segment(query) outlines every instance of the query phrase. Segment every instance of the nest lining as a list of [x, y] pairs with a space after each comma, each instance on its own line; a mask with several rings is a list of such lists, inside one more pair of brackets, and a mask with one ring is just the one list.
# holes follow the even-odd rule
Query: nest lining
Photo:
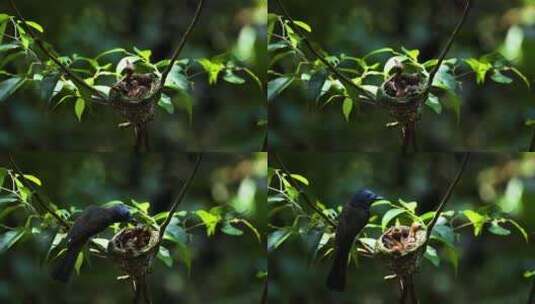
[[158, 101], [160, 97], [159, 91], [160, 81], [157, 75], [152, 73], [144, 74], [127, 73], [125, 77], [117, 82], [111, 89], [110, 93], [110, 97], [113, 107], [130, 123], [136, 125], [143, 125], [153, 118], [155, 110], [155, 105]]
[[389, 110], [391, 116], [398, 122], [405, 125], [415, 122], [419, 119], [422, 105], [424, 104], [428, 96], [427, 89], [427, 85], [428, 77], [422, 74], [414, 73], [395, 74], [385, 81], [381, 86], [378, 93], [378, 102]]
[[120, 268], [132, 277], [141, 277], [148, 273], [154, 256], [158, 247], [159, 235], [159, 231], [149, 226], [139, 226], [132, 228], [127, 228], [123, 229], [116, 234], [108, 244], [108, 252], [112, 257], [115, 262], [119, 264]]
[[422, 257], [425, 252], [427, 234], [427, 230], [418, 223], [414, 223], [410, 226], [395, 226], [390, 228], [381, 236], [377, 242], [377, 252], [386, 263], [389, 269], [393, 271], [397, 275], [402, 277], [414, 273], [418, 267]]

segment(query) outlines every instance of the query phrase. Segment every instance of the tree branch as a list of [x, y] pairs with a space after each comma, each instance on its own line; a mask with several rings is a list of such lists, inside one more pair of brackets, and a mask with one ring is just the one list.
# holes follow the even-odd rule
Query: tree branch
[[9, 0], [12, 8], [15, 12], [17, 16], [21, 21], [21, 24], [25, 31], [33, 38], [37, 45], [45, 55], [49, 58], [57, 65], [58, 65], [63, 72], [68, 75], [71, 80], [77, 83], [85, 88], [95, 95], [99, 97], [99, 100], [105, 100], [107, 99], [105, 95], [88, 84], [81, 78], [77, 75], [72, 72], [68, 67], [63, 64], [48, 50], [46, 48], [40, 38], [36, 37], [31, 28], [27, 24], [25, 19], [20, 12], [14, 2], [14, 0]]
[[24, 174], [17, 165], [11, 155], [9, 155], [10, 162], [12, 166], [15, 171], [20, 177], [19, 181], [26, 187], [32, 191], [35, 197], [38, 204], [55, 218], [58, 222], [62, 226], [67, 229], [70, 229], [71, 225], [58, 215], [55, 212], [41, 196], [33, 186], [33, 185], [25, 180]]
[[535, 278], [533, 278], [532, 283], [532, 284], [527, 304], [535, 304]]
[[427, 231], [426, 244], [428, 243], [432, 230], [434, 227], [444, 209], [461, 177], [465, 170], [470, 159], [471, 154], [470, 152], [466, 152], [463, 157], [462, 163], [457, 174], [454, 179], [449, 186], [438, 207], [437, 207], [435, 215], [430, 223], [427, 227]]
[[184, 47], [191, 33], [197, 24], [199, 20], [200, 15], [204, 6], [205, 0], [199, 0], [197, 8], [192, 21], [186, 31], [183, 35], [178, 45], [173, 54], [170, 62], [162, 74], [158, 91], [162, 90], [165, 84], [166, 79], [172, 68], [175, 62], [178, 58]]
[[528, 152], [535, 152], [535, 128], [533, 128], [533, 133], [529, 148]]
[[426, 91], [428, 92], [432, 86], [435, 77], [438, 71], [449, 51], [452, 45], [466, 20], [469, 12], [472, 6], [472, 0], [467, 0], [465, 8], [462, 16], [460, 20], [451, 35], [449, 39], [440, 56], [439, 60], [437, 64], [431, 72], [429, 77]]
[[319, 215], [329, 224], [334, 228], [336, 228], [337, 224], [320, 210], [316, 206], [313, 202], [294, 179], [293, 178], [290, 172], [283, 163], [279, 157], [277, 153], [273, 153], [273, 157], [277, 162], [282, 171], [286, 174], [288, 178], [288, 182], [299, 192], [304, 199], [308, 206], [312, 209]]
[[182, 188], [172, 204], [168, 215], [164, 222], [160, 227], [158, 246], [162, 242], [165, 232], [166, 228], [169, 224], [176, 210], [182, 201], [189, 187], [197, 172], [201, 162], [202, 158], [202, 154], [198, 154], [196, 162], [193, 170], [191, 174], [184, 184], [183, 184]]
[[326, 59], [314, 48], [304, 32], [295, 22], [280, 0], [276, 0], [276, 2], [283, 14], [285, 18], [290, 21], [289, 26], [299, 35], [306, 46], [321, 62], [327, 66], [330, 71], [334, 74], [342, 81], [346, 83], [352, 87], [360, 94], [371, 100], [375, 100], [375, 97], [372, 93], [365, 90], [353, 82], [350, 78], [343, 74], [333, 65]]

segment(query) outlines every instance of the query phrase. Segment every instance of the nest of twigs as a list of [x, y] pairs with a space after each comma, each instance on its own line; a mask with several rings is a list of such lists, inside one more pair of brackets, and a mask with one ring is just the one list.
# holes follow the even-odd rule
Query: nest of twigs
[[110, 255], [116, 263], [118, 263], [121, 269], [133, 278], [143, 277], [149, 271], [152, 260], [155, 255], [158, 248], [159, 231], [149, 226], [139, 226], [132, 228], [127, 228], [123, 229], [116, 234], [109, 243], [107, 250]]
[[388, 109], [391, 116], [398, 122], [404, 125], [416, 122], [419, 119], [422, 106], [425, 102], [428, 96], [427, 89], [427, 84], [428, 78], [424, 75], [417, 73], [405, 73], [394, 75], [385, 81], [380, 87], [378, 95], [378, 100], [381, 105]]
[[141, 125], [145, 124], [153, 118], [155, 110], [155, 106], [160, 97], [159, 86], [160, 82], [157, 75], [152, 73], [142, 74], [136, 74], [132, 72], [128, 72], [125, 77], [116, 83], [111, 89], [110, 94], [112, 105], [131, 125]]
[[389, 269], [395, 273], [398, 277], [405, 277], [411, 275], [416, 271], [425, 252], [427, 232], [425, 228], [420, 223], [414, 223], [410, 226], [395, 226], [390, 228], [381, 236], [377, 242], [376, 252], [386, 263]]

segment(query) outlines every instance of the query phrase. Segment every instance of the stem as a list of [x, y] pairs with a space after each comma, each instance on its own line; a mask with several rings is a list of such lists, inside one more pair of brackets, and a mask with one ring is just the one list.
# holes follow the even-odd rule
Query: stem
[[265, 134], [261, 150], [263, 152], [268, 152], [269, 147], [269, 143], [268, 136], [269, 132], [267, 131], [266, 130], [266, 134]]
[[426, 244], [428, 243], [432, 230], [434, 227], [444, 209], [461, 177], [465, 170], [470, 159], [471, 153], [467, 151], [464, 155], [462, 163], [457, 174], [447, 190], [440, 203], [436, 210], [436, 212], [431, 222], [427, 227], [427, 231]]
[[360, 94], [371, 100], [375, 100], [375, 96], [370, 92], [366, 91], [356, 84], [348, 77], [337, 70], [337, 68], [333, 65], [326, 59], [314, 48], [304, 32], [295, 22], [280, 0], [276, 0], [276, 2], [283, 14], [285, 18], [290, 21], [289, 26], [299, 35], [306, 46], [321, 62], [327, 66], [330, 71], [334, 74], [342, 81], [346, 83], [352, 87]]
[[263, 294], [262, 292], [261, 302], [259, 303], [263, 304], [267, 304], [268, 298], [268, 288], [269, 284], [268, 281], [268, 277], [266, 277], [266, 279], [264, 283]]
[[527, 304], [535, 304], [535, 278], [532, 280], [532, 284]]
[[431, 72], [428, 80], [427, 89], [427, 94], [432, 86], [435, 77], [438, 71], [449, 51], [458, 34], [459, 33], [467, 18], [467, 16], [472, 6], [472, 0], [467, 0], [465, 8], [462, 16], [460, 20], [451, 35], [449, 39], [440, 56], [439, 60], [437, 64]]
[[99, 97], [100, 100], [105, 100], [107, 99], [105, 95], [88, 84], [81, 78], [77, 75], [72, 72], [68, 67], [63, 64], [48, 50], [46, 48], [41, 40], [34, 34], [32, 29], [28, 25], [27, 27], [26, 21], [18, 9], [13, 0], [10, 0], [10, 5], [17, 15], [18, 18], [22, 21], [21, 24], [24, 29], [33, 39], [44, 54], [49, 58], [57, 65], [59, 66], [61, 70], [69, 76], [72, 80], [85, 88], [95, 95]]
[[405, 304], [407, 299], [408, 294], [408, 290], [407, 288], [405, 279], [403, 277], [399, 277], [400, 291], [400, 299], [399, 303], [401, 304]]
[[175, 199], [171, 207], [168, 215], [164, 222], [160, 227], [158, 246], [161, 243], [165, 233], [166, 228], [169, 224], [176, 210], [182, 201], [189, 187], [197, 172], [201, 162], [202, 158], [202, 154], [198, 154], [197, 159], [192, 172], [189, 177], [183, 185], [181, 190]]
[[535, 127], [533, 130], [533, 133], [531, 141], [528, 152], [535, 152]]
[[20, 177], [19, 181], [26, 187], [31, 190], [37, 200], [38, 204], [55, 218], [58, 222], [60, 224], [66, 229], [70, 229], [71, 225], [58, 215], [55, 212], [41, 196], [33, 186], [33, 185], [25, 180], [24, 174], [17, 165], [13, 157], [9, 155], [10, 162], [13, 168]]
[[419, 302], [417, 298], [414, 281], [414, 276], [410, 274], [407, 280], [408, 281], [407, 286], [410, 300], [411, 304], [418, 304]]
[[162, 91], [165, 84], [166, 79], [172, 68], [175, 62], [178, 58], [184, 47], [190, 35], [197, 24], [199, 20], [200, 15], [204, 6], [205, 0], [199, 0], [197, 8], [192, 21], [186, 31], [183, 35], [179, 43], [172, 56], [171, 60], [169, 64], [162, 74], [158, 91]]
[[319, 215], [329, 224], [334, 228], [336, 228], [337, 224], [319, 209], [302, 189], [299, 184], [297, 184], [293, 178], [290, 172], [283, 163], [279, 157], [278, 154], [274, 153], [273, 155], [278, 164], [282, 170], [287, 176], [288, 177], [288, 181], [301, 195], [310, 208], [312, 209]]

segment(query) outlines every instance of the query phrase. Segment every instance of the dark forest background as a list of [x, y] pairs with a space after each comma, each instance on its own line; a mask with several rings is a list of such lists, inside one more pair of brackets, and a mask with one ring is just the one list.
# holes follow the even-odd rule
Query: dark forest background
[[[287, 8], [296, 20], [302, 20], [311, 26], [312, 32], [308, 35], [312, 42], [332, 55], [345, 54], [349, 56], [361, 57], [374, 50], [386, 47], [420, 49], [422, 61], [438, 57], [441, 49], [460, 16], [465, 1], [377, 0], [334, 0], [330, 1], [284, 1]], [[459, 124], [451, 109], [445, 108], [441, 116], [426, 107], [419, 125], [419, 143], [423, 151], [527, 151], [532, 130], [524, 125], [526, 120], [535, 117], [534, 95], [519, 78], [512, 85], [499, 85], [488, 79], [484, 85], [477, 85], [474, 73], [460, 78], [463, 84], [460, 92], [462, 110]], [[271, 134], [270, 139], [272, 148], [323, 151], [398, 151], [400, 146], [399, 129], [385, 129], [385, 124], [391, 120], [382, 108], [362, 103], [360, 112], [352, 114], [350, 123], [345, 122], [340, 102], [333, 102], [322, 109], [309, 97], [305, 86], [296, 82], [270, 103], [269, 112]], [[535, 76], [535, 2], [531, 0], [515, 1], [490, 0], [486, 1], [475, 1], [467, 21], [447, 57], [463, 58], [478, 57], [497, 51], [513, 62], [533, 83]], [[273, 68], [279, 71], [288, 71], [296, 66], [294, 61], [286, 60]], [[274, 0], [270, 1], [270, 12], [280, 14]]]
[[[535, 157], [530, 154], [496, 154], [473, 154], [471, 161], [445, 210], [462, 210], [498, 206], [521, 224], [531, 236], [528, 244], [513, 227], [509, 236], [497, 236], [488, 232], [488, 224], [481, 235], [475, 238], [472, 226], [460, 229], [460, 239], [456, 244], [460, 257], [457, 275], [445, 256], [445, 251], [437, 249], [442, 259], [438, 268], [425, 259], [415, 278], [420, 303], [479, 303], [484, 304], [527, 303], [531, 281], [523, 277], [525, 271], [535, 268], [535, 250], [533, 246], [535, 226]], [[279, 153], [290, 172], [306, 177], [311, 185], [304, 188], [310, 196], [329, 208], [341, 207], [359, 188], [368, 187], [392, 201], [400, 200], [418, 202], [417, 214], [435, 210], [459, 166], [461, 155], [442, 153], [423, 153], [409, 158], [391, 153], [332, 153]], [[303, 304], [346, 304], [353, 303], [364, 304], [397, 303], [399, 295], [397, 280], [384, 281], [383, 277], [391, 273], [376, 259], [360, 258], [358, 268], [352, 263], [348, 269], [347, 289], [345, 293], [332, 293], [325, 288], [325, 280], [333, 257], [313, 259], [313, 250], [307, 237], [294, 234], [270, 255], [270, 300], [274, 303]], [[280, 212], [269, 221], [279, 227], [293, 220], [284, 217], [285, 212]], [[278, 206], [275, 200], [269, 206], [272, 210]], [[371, 207], [372, 215], [377, 214], [377, 208]], [[277, 167], [270, 162], [270, 167]]]
[[[54, 46], [60, 54], [93, 57], [107, 50], [119, 47], [132, 51], [133, 47], [153, 50], [152, 58], [154, 62], [170, 57], [181, 36], [190, 22], [198, 2], [194, 0], [181, 1], [165, 0], [150, 1], [134, 0], [95, 1], [91, 0], [70, 1], [66, 0], [50, 1], [23, 0], [15, 2], [26, 18], [42, 25], [45, 30], [43, 38]], [[201, 74], [192, 79], [195, 83], [192, 94], [193, 110], [193, 120], [191, 124], [185, 111], [178, 109], [171, 115], [160, 109], [150, 128], [153, 150], [208, 151], [259, 151], [265, 134], [265, 127], [258, 123], [266, 120], [265, 95], [255, 81], [248, 78], [246, 84], [234, 85], [221, 81], [209, 87], [207, 74]], [[39, 90], [28, 85], [0, 105], [0, 147], [14, 147], [26, 149], [65, 149], [77, 151], [122, 151], [131, 149], [133, 141], [131, 131], [118, 129], [117, 124], [122, 122], [113, 110], [96, 104], [80, 124], [73, 112], [73, 102], [66, 103], [53, 110], [51, 105], [39, 98]], [[180, 58], [209, 58], [226, 53], [237, 59], [238, 64], [249, 68], [263, 80], [267, 67], [266, 44], [266, 0], [219, 0], [208, 1], [198, 24]], [[1, 1], [0, 13], [13, 14], [7, 1]]]
[[[158, 153], [139, 156], [125, 154], [44, 153], [17, 153], [12, 155], [24, 173], [38, 176], [43, 184], [38, 190], [60, 208], [71, 206], [82, 208], [92, 204], [104, 204], [112, 200], [150, 202], [150, 215], [168, 210], [169, 206], [193, 168], [195, 156], [191, 154]], [[239, 226], [245, 233], [241, 236], [230, 236], [217, 231], [215, 235], [208, 237], [203, 225], [191, 230], [193, 236], [189, 247], [192, 259], [191, 274], [175, 250], [170, 251], [175, 260], [171, 269], [156, 259], [149, 280], [154, 303], [193, 303], [247, 304], [259, 302], [265, 281], [256, 275], [266, 270], [265, 245], [259, 242], [251, 231]], [[80, 276], [74, 276], [68, 285], [57, 283], [49, 277], [50, 265], [44, 261], [48, 249], [49, 239], [44, 233], [34, 236], [28, 235], [6, 252], [0, 253], [0, 303], [129, 303], [133, 297], [129, 283], [115, 279], [122, 274], [114, 264], [107, 260], [92, 256], [91, 265], [83, 264]], [[226, 154], [211, 153], [204, 155], [197, 175], [178, 210], [206, 210], [219, 206], [241, 210], [240, 216], [253, 224], [261, 234], [265, 231], [266, 171], [266, 154]], [[21, 222], [22, 210], [1, 218], [2, 224], [9, 226], [25, 225]], [[0, 154], [0, 167], [9, 167], [7, 154]]]

